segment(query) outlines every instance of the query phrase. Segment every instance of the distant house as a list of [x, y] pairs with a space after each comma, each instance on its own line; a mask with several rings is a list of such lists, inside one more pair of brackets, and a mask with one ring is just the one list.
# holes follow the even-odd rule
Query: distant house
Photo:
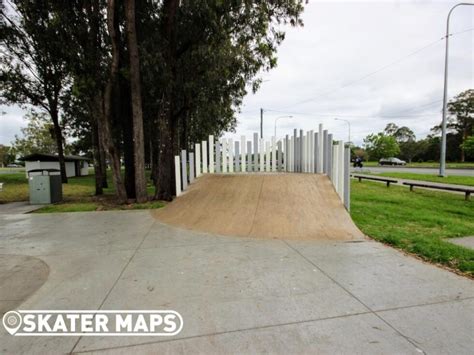
[[[18, 160], [25, 162], [25, 170], [28, 178], [28, 171], [36, 169], [60, 169], [59, 163], [59, 159], [58, 155], [37, 153], [25, 156]], [[88, 158], [83, 157], [79, 156], [64, 156], [66, 173], [67, 177], [86, 176], [88, 175]]]

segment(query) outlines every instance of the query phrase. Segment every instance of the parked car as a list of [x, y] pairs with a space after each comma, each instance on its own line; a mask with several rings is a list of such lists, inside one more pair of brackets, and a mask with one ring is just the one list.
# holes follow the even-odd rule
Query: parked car
[[400, 165], [406, 165], [406, 161], [393, 157], [389, 157], [391, 158], [383, 158], [379, 160], [379, 165], [393, 165], [391, 166]]
[[7, 167], [10, 168], [18, 168], [22, 167], [21, 165], [17, 164], [8, 164]]

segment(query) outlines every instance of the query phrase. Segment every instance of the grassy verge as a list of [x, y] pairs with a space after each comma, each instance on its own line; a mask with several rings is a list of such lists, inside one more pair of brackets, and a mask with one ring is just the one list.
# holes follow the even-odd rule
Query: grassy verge
[[[407, 167], [416, 168], [439, 168], [439, 163], [435, 162], [426, 162], [420, 163], [412, 162], [414, 163], [409, 163], [405, 166]], [[466, 163], [447, 163], [446, 166], [447, 169], [460, 169], [464, 168], [469, 169], [474, 169], [474, 163], [468, 162]], [[379, 166], [377, 161], [371, 161], [367, 162], [364, 162], [364, 167], [375, 167]]]
[[470, 186], [474, 186], [474, 177], [468, 176], [454, 176], [440, 177], [435, 175], [427, 174], [408, 173], [400, 172], [386, 172], [382, 173], [373, 173], [372, 175], [382, 176], [403, 179], [412, 180], [416, 180], [432, 182], [441, 183], [463, 185]]
[[388, 188], [378, 182], [361, 182], [353, 181], [351, 195], [351, 215], [358, 227], [366, 234], [375, 239], [419, 256], [428, 261], [444, 265], [474, 277], [474, 250], [448, 243], [445, 238], [468, 236], [474, 235], [474, 207], [473, 202], [465, 201], [462, 196], [447, 193], [422, 190], [411, 192], [406, 188], [395, 186]]
[[[165, 205], [162, 201], [152, 201], [139, 204], [135, 203], [123, 205], [117, 205], [115, 202], [113, 186], [103, 190], [105, 195], [99, 196], [94, 196], [95, 188], [95, 183], [94, 174], [89, 176], [68, 178], [68, 184], [63, 184], [63, 202], [52, 205], [48, 205], [36, 211], [38, 213], [61, 212], [74, 212], [104, 210], [113, 210], [146, 209], [159, 208]], [[3, 189], [0, 193], [0, 203], [5, 203], [17, 201], [25, 201], [29, 200], [28, 183], [24, 173], [0, 174], [0, 182], [4, 183]], [[150, 184], [147, 188], [150, 196], [155, 189]], [[112, 179], [109, 176], [109, 186]]]

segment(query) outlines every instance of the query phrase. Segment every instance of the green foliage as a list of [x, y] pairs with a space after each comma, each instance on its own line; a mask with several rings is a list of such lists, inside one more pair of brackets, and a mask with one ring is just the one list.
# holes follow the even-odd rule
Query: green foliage
[[386, 187], [382, 184], [374, 182], [360, 182], [353, 181], [351, 187], [351, 215], [358, 227], [366, 234], [375, 239], [419, 256], [429, 261], [442, 264], [474, 276], [474, 250], [451, 244], [445, 238], [469, 236], [474, 229], [474, 209], [471, 201], [464, 201], [463, 197], [455, 194], [429, 191], [420, 189], [410, 192], [407, 188], [396, 186]]
[[474, 136], [469, 136], [464, 142], [461, 147], [465, 152], [467, 154], [470, 156], [474, 157]]
[[4, 167], [10, 164], [15, 162], [15, 154], [12, 148], [12, 147], [7, 146], [3, 145], [0, 144], [0, 166]]
[[474, 118], [474, 89], [470, 89], [462, 92], [449, 102], [447, 107], [450, 115], [448, 126], [451, 129], [462, 135], [465, 139], [473, 134]]
[[262, 2], [257, 5], [253, 2], [208, 0], [180, 2], [176, 17], [176, 46], [173, 73], [164, 59], [169, 45], [163, 38], [162, 23], [163, 19], [155, 15], [162, 11], [159, 5], [152, 3], [142, 6], [140, 11], [143, 21], [137, 30], [142, 33], [147, 32], [141, 38], [141, 53], [143, 78], [144, 112], [148, 119], [154, 119], [162, 107], [159, 100], [171, 84], [174, 100], [174, 114], [179, 123], [181, 133], [189, 143], [207, 138], [210, 133], [218, 136], [224, 131], [233, 130], [236, 125], [235, 113], [238, 109], [249, 89], [254, 91], [258, 89], [260, 81], [257, 74], [275, 67], [277, 61], [276, 52], [284, 37], [280, 24], [303, 25], [299, 16], [303, 9], [302, 0]]
[[381, 158], [387, 158], [396, 156], [400, 153], [400, 149], [398, 144], [395, 138], [382, 132], [376, 134], [371, 134], [366, 137], [364, 141], [365, 148], [368, 154], [370, 159], [374, 159], [377, 160]]
[[67, 37], [62, 23], [59, 19], [57, 12], [51, 2], [33, 2], [26, 0], [15, 0], [10, 2], [10, 8], [7, 14], [5, 8], [1, 9], [2, 20], [0, 26], [3, 47], [0, 65], [2, 83], [0, 90], [3, 99], [7, 103], [13, 103], [21, 105], [33, 105], [50, 113], [56, 109], [62, 93], [66, 86], [68, 78], [65, 66], [65, 56]]
[[22, 136], [15, 135], [15, 139], [12, 144], [12, 148], [16, 155], [23, 156], [35, 153], [40, 153], [57, 154], [57, 146], [54, 137], [54, 131], [52, 123], [47, 119], [46, 114], [31, 111], [24, 117], [27, 121], [27, 127], [21, 128]]
[[[464, 143], [468, 137], [474, 135], [474, 89], [469, 89], [459, 94], [450, 101], [447, 106], [448, 110], [447, 133], [447, 160], [454, 160], [463, 161], [467, 160], [474, 161], [474, 154], [470, 154], [462, 148]], [[441, 134], [441, 124], [431, 128], [432, 136]]]
[[386, 135], [394, 137], [398, 143], [406, 142], [411, 141], [415, 141], [416, 137], [413, 131], [409, 128], [405, 126], [399, 127], [394, 123], [390, 123], [385, 127], [384, 132]]

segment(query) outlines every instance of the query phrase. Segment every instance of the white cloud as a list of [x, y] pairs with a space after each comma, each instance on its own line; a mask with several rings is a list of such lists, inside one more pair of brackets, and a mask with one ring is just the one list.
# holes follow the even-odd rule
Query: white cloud
[[[313, 129], [321, 122], [331, 129], [338, 139], [347, 139], [347, 125], [343, 122], [334, 121], [334, 116], [351, 120], [354, 141], [360, 144], [365, 135], [382, 129], [389, 122], [410, 126], [420, 138], [424, 136], [441, 120], [441, 101], [433, 102], [442, 99], [444, 62], [444, 41], [440, 40], [444, 35], [448, 10], [458, 1], [310, 1], [303, 16], [305, 24], [303, 28], [288, 28], [286, 39], [278, 51], [279, 63], [277, 68], [263, 76], [265, 80], [260, 91], [245, 98], [236, 134], [225, 134], [229, 137], [244, 134], [248, 135], [259, 129], [260, 108], [281, 111], [294, 112], [294, 119], [279, 119], [279, 136], [294, 128]], [[473, 87], [473, 31], [450, 37], [449, 96]], [[456, 8], [451, 17], [451, 33], [473, 28], [473, 8], [465, 7]], [[285, 113], [268, 111], [264, 116], [264, 135], [269, 136], [273, 134], [274, 118]], [[365, 79], [338, 90], [339, 88], [402, 58], [431, 43], [429, 47]]]
[[6, 145], [10, 145], [13, 140], [15, 135], [20, 135], [20, 129], [26, 126], [26, 122], [22, 119], [26, 112], [17, 106], [8, 106], [2, 105], [0, 108], [1, 115], [0, 120], [0, 144]]

